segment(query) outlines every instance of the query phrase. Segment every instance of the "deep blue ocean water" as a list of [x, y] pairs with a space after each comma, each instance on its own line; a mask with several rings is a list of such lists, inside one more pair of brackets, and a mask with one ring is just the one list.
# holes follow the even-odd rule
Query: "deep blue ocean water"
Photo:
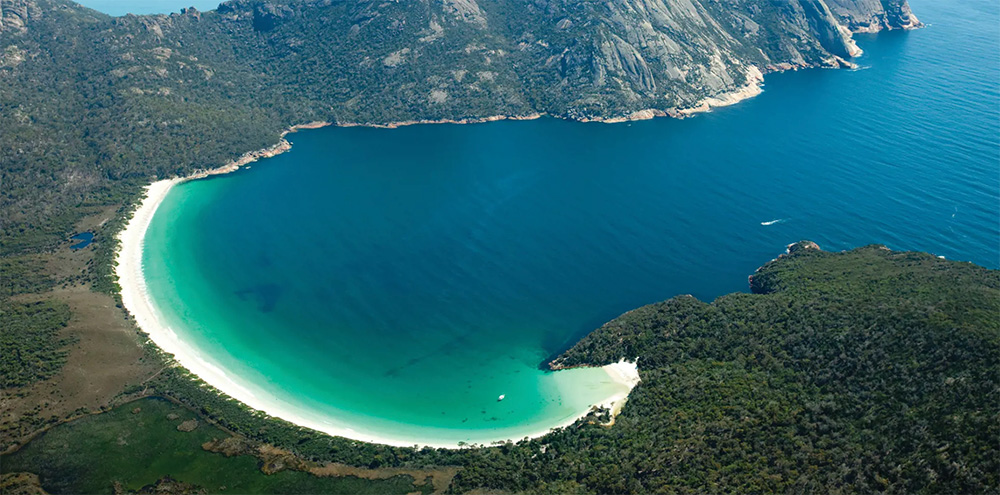
[[624, 311], [683, 293], [707, 300], [747, 288], [747, 276], [794, 241], [809, 239], [832, 251], [876, 243], [900, 250], [918, 250], [996, 268], [1000, 261], [1000, 7], [995, 1], [930, 2], [910, 2], [928, 29], [860, 36], [862, 70], [813, 70], [767, 75], [764, 95], [687, 120], [664, 119], [613, 125], [547, 119], [468, 125], [422, 125], [396, 129], [328, 128], [291, 134], [292, 151], [232, 174], [181, 184], [164, 201], [146, 238], [145, 271], [153, 298], [179, 334], [197, 346], [205, 358], [264, 393], [333, 423], [409, 438], [487, 441], [544, 429], [608, 388], [595, 373], [563, 379], [537, 369], [543, 360]]

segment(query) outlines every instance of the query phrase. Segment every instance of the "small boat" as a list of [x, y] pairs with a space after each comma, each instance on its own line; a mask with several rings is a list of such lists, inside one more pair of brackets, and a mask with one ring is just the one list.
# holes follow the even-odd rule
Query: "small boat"
[[505, 396], [504, 394], [501, 394], [498, 398], [497, 400], [498, 402], [504, 400]]

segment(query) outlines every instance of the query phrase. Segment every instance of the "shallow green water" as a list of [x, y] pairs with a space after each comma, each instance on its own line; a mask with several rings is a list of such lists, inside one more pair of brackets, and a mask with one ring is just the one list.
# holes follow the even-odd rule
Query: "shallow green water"
[[[293, 406], [303, 417], [336, 427], [349, 427], [361, 434], [405, 443], [437, 444], [480, 443], [535, 434], [573, 418], [594, 404], [624, 389], [600, 369], [580, 369], [551, 374], [538, 368], [547, 355], [544, 339], [560, 328], [502, 312], [487, 320], [464, 309], [477, 310], [477, 294], [457, 284], [451, 287], [435, 286], [427, 292], [390, 289], [387, 294], [372, 296], [376, 286], [383, 287], [408, 265], [418, 270], [426, 253], [386, 263], [389, 267], [368, 264], [366, 251], [345, 252], [347, 241], [323, 237], [329, 226], [331, 211], [306, 214], [290, 208], [280, 215], [270, 201], [258, 202], [244, 191], [242, 182], [224, 177], [177, 186], [161, 206], [147, 236], [144, 273], [158, 306], [184, 309], [162, 314], [173, 330], [202, 351], [202, 357], [256, 397], [272, 396]], [[248, 199], [237, 216], [256, 224], [268, 215], [277, 230], [245, 229], [228, 219], [218, 205]], [[280, 246], [295, 245], [295, 255], [284, 258]], [[360, 228], [353, 237], [386, 235]], [[421, 281], [434, 277], [432, 272], [416, 275]], [[294, 224], [296, 229], [284, 235], [279, 230]], [[380, 303], [388, 305], [384, 310], [370, 307]]]

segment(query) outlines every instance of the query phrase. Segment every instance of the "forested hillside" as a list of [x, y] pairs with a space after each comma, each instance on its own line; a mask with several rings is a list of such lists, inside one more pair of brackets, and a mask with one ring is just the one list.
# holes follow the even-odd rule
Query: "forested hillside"
[[686, 296], [636, 309], [602, 326], [554, 362], [554, 366], [609, 363], [637, 357], [642, 380], [613, 427], [583, 426], [512, 448], [476, 452], [456, 480], [455, 492], [479, 486], [556, 493], [834, 493], [991, 493], [1000, 485], [1000, 272], [911, 252], [893, 252], [877, 245], [842, 253], [822, 252], [811, 243], [799, 243], [787, 255], [765, 265], [751, 278], [752, 294], [730, 294], [708, 304]]

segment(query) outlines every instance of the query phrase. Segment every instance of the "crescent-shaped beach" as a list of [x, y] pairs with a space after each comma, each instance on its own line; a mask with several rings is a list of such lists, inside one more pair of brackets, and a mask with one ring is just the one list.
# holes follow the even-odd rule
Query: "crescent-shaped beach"
[[[160, 205], [176, 184], [207, 175], [200, 174], [191, 178], [176, 178], [157, 181], [147, 186], [145, 196], [119, 237], [120, 244], [116, 259], [116, 272], [120, 286], [123, 305], [133, 317], [139, 328], [164, 352], [172, 354], [177, 363], [214, 388], [252, 408], [281, 419], [328, 434], [367, 442], [397, 446], [426, 446], [442, 448], [453, 448], [461, 446], [459, 442], [437, 441], [433, 438], [415, 438], [384, 431], [369, 431], [358, 425], [347, 424], [335, 417], [325, 417], [313, 411], [300, 409], [253, 383], [245, 382], [240, 374], [228, 371], [195, 345], [185, 340], [177, 330], [171, 326], [150, 294], [143, 271], [143, 252], [146, 234]], [[612, 381], [621, 385], [615, 393], [554, 424], [539, 425], [538, 429], [523, 436], [532, 438], [544, 436], [553, 429], [567, 426], [590, 413], [594, 406], [618, 412], [631, 390], [639, 381], [637, 364], [624, 361], [602, 367]], [[478, 442], [483, 444], [524, 438], [486, 438]], [[572, 373], [576, 370], [555, 371], [561, 374]], [[231, 171], [237, 168], [230, 166], [224, 171]], [[477, 442], [462, 442], [463, 445]]]

